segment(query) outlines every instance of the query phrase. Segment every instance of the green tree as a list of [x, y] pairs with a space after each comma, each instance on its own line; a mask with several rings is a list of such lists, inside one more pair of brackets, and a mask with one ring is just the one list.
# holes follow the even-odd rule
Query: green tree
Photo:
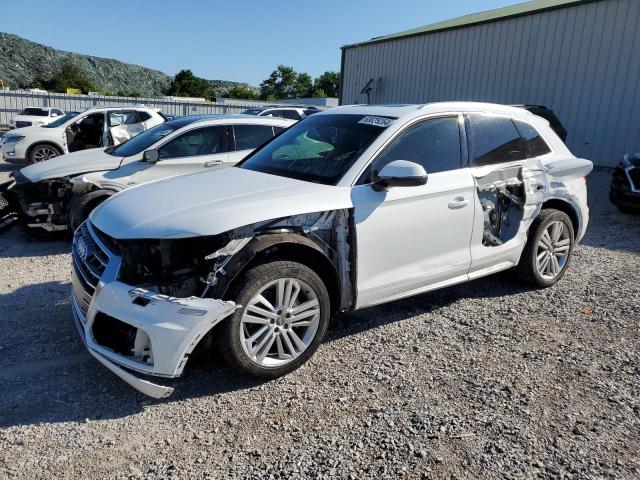
[[317, 91], [322, 90], [327, 97], [339, 97], [340, 89], [340, 73], [333, 71], [327, 71], [315, 79], [314, 85], [314, 89]]
[[258, 99], [258, 93], [254, 89], [244, 85], [235, 85], [227, 91], [224, 96], [228, 98], [241, 99]]
[[296, 78], [295, 91], [295, 97], [300, 98], [307, 98], [313, 96], [314, 89], [312, 77], [307, 73], [299, 73]]
[[49, 79], [37, 78], [35, 81], [36, 86], [54, 92], [66, 93], [68, 88], [73, 88], [81, 90], [85, 94], [96, 89], [84, 71], [74, 63], [68, 61], [63, 63], [57, 72]]
[[187, 97], [199, 97], [209, 99], [211, 99], [216, 95], [212, 85], [205, 79], [195, 76], [191, 70], [183, 69], [175, 75], [167, 93], [172, 96]]
[[294, 98], [296, 94], [297, 83], [298, 75], [293, 68], [284, 65], [280, 65], [270, 74], [271, 75], [260, 84], [260, 97], [265, 100], [271, 97], [278, 99], [283, 99]]

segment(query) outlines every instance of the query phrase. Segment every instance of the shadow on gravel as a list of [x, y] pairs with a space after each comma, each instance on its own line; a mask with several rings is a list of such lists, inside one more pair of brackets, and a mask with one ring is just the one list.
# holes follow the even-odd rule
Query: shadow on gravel
[[0, 172], [11, 172], [19, 169], [25, 166], [23, 165], [15, 165], [8, 163], [0, 161]]
[[27, 231], [25, 226], [17, 225], [7, 231], [0, 233], [0, 258], [11, 258], [34, 257], [46, 256], [70, 253], [71, 249], [71, 240], [65, 233], [47, 234], [41, 234], [37, 235]]
[[[194, 352], [182, 377], [174, 380], [158, 378], [157, 382], [175, 387], [173, 395], [166, 399], [154, 400], [137, 392], [108, 371], [87, 353], [79, 338], [70, 312], [68, 283], [50, 282], [18, 289], [10, 294], [0, 295], [0, 336], [1, 341], [0, 380], [0, 428], [41, 423], [76, 422], [121, 418], [141, 412], [146, 405], [180, 401], [258, 387], [266, 382], [239, 375], [225, 364], [215, 352], [201, 350]], [[528, 290], [502, 275], [491, 277], [375, 307], [335, 316], [325, 341], [330, 342], [387, 324], [404, 320], [419, 314], [431, 312], [460, 298], [484, 298], [515, 294]], [[19, 311], [17, 305], [27, 305], [34, 304]]]

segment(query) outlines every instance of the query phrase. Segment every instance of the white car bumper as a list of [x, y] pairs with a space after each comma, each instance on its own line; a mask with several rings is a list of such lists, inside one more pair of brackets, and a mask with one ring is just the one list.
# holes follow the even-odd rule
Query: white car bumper
[[[176, 377], [181, 375], [190, 354], [205, 334], [217, 323], [231, 314], [236, 308], [234, 302], [194, 297], [180, 299], [157, 294], [122, 283], [116, 280], [120, 259], [114, 255], [90, 232], [91, 227], [83, 226], [74, 234], [72, 289], [72, 309], [79, 332], [90, 353], [115, 374], [141, 392], [156, 398], [166, 397], [172, 393], [173, 388], [155, 384], [140, 377], [144, 375], [167, 377]], [[104, 265], [99, 260], [106, 261]]]
[[12, 163], [26, 163], [26, 152], [27, 148], [24, 142], [10, 142], [2, 141], [1, 146], [2, 158], [6, 161]]

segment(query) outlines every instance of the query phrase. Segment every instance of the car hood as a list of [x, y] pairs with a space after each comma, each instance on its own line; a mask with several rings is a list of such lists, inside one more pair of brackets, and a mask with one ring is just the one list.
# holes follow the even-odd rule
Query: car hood
[[18, 115], [12, 119], [15, 121], [20, 121], [39, 122], [43, 122], [47, 123], [58, 117], [39, 116], [31, 115]]
[[20, 171], [23, 175], [33, 182], [69, 176], [74, 176], [84, 173], [98, 171], [117, 169], [122, 161], [122, 157], [110, 155], [104, 152], [104, 148], [98, 148], [80, 151], [58, 157], [39, 163], [22, 168]]
[[300, 214], [351, 207], [350, 188], [323, 185], [237, 168], [229, 168], [216, 171], [192, 173], [148, 183], [128, 189], [115, 195], [95, 209], [90, 216], [91, 223], [107, 234], [117, 239], [181, 238], [218, 234], [253, 223]]

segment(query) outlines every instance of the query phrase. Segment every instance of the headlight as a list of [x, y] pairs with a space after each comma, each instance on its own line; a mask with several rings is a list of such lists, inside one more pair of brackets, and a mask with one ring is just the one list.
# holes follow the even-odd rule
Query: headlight
[[33, 121], [33, 126], [41, 126], [45, 124], [45, 122], [43, 121], [35, 121], [34, 123]]
[[15, 143], [20, 141], [24, 139], [26, 137], [24, 136], [5, 136], [4, 144], [5, 143]]

